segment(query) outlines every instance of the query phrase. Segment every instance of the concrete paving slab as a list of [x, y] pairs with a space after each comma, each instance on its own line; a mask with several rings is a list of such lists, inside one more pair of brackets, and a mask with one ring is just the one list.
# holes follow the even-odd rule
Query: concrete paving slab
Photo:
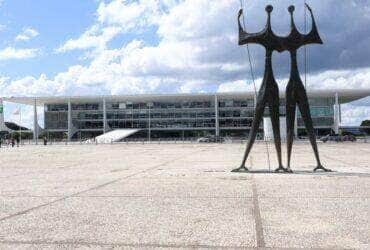
[[46, 241], [57, 242], [61, 241], [74, 242], [87, 242], [107, 244], [157, 245], [194, 246], [227, 246], [231, 247], [250, 246], [255, 246], [255, 233], [252, 212], [252, 204], [251, 199], [237, 199], [233, 198], [227, 199], [204, 198], [107, 198], [78, 197], [69, 199], [7, 221], [0, 222], [0, 241], [5, 242], [17, 241], [15, 242]]
[[266, 241], [266, 247], [274, 248], [283, 246], [293, 248], [349, 248], [368, 249], [370, 233], [369, 229], [370, 221], [370, 199], [366, 198], [306, 198], [260, 198], [260, 203]]
[[262, 198], [279, 198], [277, 197], [287, 198], [365, 198], [370, 197], [370, 181], [369, 183], [370, 175], [368, 174], [361, 174], [357, 175], [353, 173], [335, 173], [315, 174], [308, 172], [299, 173], [290, 175], [284, 174], [256, 175], [256, 179], [259, 195]]

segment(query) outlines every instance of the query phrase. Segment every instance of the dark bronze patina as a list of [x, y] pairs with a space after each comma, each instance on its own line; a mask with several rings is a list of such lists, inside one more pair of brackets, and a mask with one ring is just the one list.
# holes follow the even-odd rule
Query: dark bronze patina
[[[268, 15], [266, 27], [261, 32], [255, 33], [247, 33], [241, 25], [240, 18], [243, 14], [243, 10], [239, 11], [238, 19], [239, 29], [239, 45], [252, 44], [259, 44], [266, 48], [265, 69], [264, 76], [262, 84], [258, 93], [255, 113], [253, 122], [246, 149], [241, 166], [232, 172], [249, 172], [245, 164], [252, 147], [255, 141], [258, 129], [263, 117], [265, 107], [268, 105], [270, 113], [274, 136], [274, 140], [278, 158], [279, 166], [275, 171], [292, 172], [290, 165], [292, 148], [294, 136], [294, 127], [297, 104], [302, 115], [303, 120], [309, 136], [310, 141], [314, 151], [317, 163], [317, 167], [313, 171], [319, 170], [332, 171], [323, 167], [320, 160], [308, 101], [307, 94], [299, 73], [297, 62], [297, 50], [301, 47], [310, 44], [322, 44], [311, 8], [307, 4], [306, 6], [310, 12], [312, 20], [312, 30], [307, 34], [300, 34], [295, 25], [293, 16], [294, 6], [290, 6], [288, 10], [291, 16], [291, 33], [286, 37], [279, 37], [274, 34], [271, 28], [271, 14], [273, 7], [269, 5], [265, 8]], [[290, 79], [286, 89], [286, 108], [287, 130], [287, 149], [288, 161], [287, 168], [283, 168], [281, 157], [281, 145], [279, 115], [279, 89], [274, 77], [271, 57], [274, 50], [280, 52], [289, 51], [291, 56], [291, 66]]]
[[292, 171], [290, 166], [292, 149], [294, 136], [294, 127], [296, 112], [296, 107], [298, 106], [310, 140], [315, 156], [317, 162], [317, 166], [314, 171], [318, 170], [331, 171], [322, 166], [319, 156], [313, 124], [312, 120], [306, 91], [300, 76], [297, 63], [297, 50], [302, 46], [310, 44], [321, 44], [323, 43], [318, 32], [315, 20], [311, 8], [306, 4], [307, 9], [310, 11], [312, 22], [312, 26], [311, 30], [308, 34], [302, 35], [297, 29], [295, 25], [293, 14], [295, 7], [291, 5], [288, 9], [291, 16], [291, 31], [288, 36], [280, 39], [282, 47], [286, 50], [290, 52], [291, 64], [290, 78], [286, 90], [286, 108], [287, 130], [287, 171], [290, 172]]
[[270, 4], [266, 8], [267, 15], [268, 14], [266, 27], [261, 32], [255, 33], [247, 33], [243, 28], [240, 19], [243, 13], [243, 9], [239, 11], [238, 19], [239, 29], [239, 45], [252, 44], [258, 44], [263, 46], [266, 50], [265, 65], [265, 69], [263, 81], [258, 93], [254, 118], [247, 146], [241, 166], [237, 169], [233, 170], [233, 172], [249, 172], [245, 165], [246, 161], [255, 141], [258, 130], [264, 114], [265, 107], [268, 105], [270, 113], [274, 136], [274, 140], [278, 158], [279, 166], [275, 171], [286, 171], [282, 164], [281, 151], [280, 125], [279, 116], [279, 89], [274, 77], [272, 66], [272, 55], [274, 50], [281, 52], [285, 49], [282, 46], [281, 39], [274, 34], [271, 27], [271, 13], [274, 9]]

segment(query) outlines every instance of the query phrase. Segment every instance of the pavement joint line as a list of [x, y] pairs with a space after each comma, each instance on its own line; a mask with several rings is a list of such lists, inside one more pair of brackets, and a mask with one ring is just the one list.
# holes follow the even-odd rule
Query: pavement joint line
[[[197, 249], [201, 248], [210, 249], [261, 249], [261, 247], [239, 246], [231, 246], [233, 245], [227, 246], [212, 245], [198, 244], [171, 244], [149, 243], [125, 243], [119, 242], [115, 243], [103, 242], [76, 241], [40, 241], [34, 240], [36, 241], [6, 241], [8, 240], [2, 241], [0, 239], [0, 244], [17, 245], [56, 245], [85, 246], [90, 247], [88, 246], [101, 247], [120, 247], [143, 248], [159, 248], [182, 249], [186, 248], [191, 249]], [[279, 249], [281, 250], [300, 249], [302, 248], [272, 247], [263, 247], [263, 249]], [[325, 249], [329, 248], [318, 248], [316, 247], [311, 249], [319, 249], [317, 250]], [[340, 249], [339, 247], [335, 249]]]
[[251, 196], [230, 197], [224, 196], [155, 196], [147, 195], [149, 196], [141, 195], [136, 196], [132, 195], [126, 195], [128, 196], [123, 195], [123, 196], [118, 195], [116, 196], [75, 196], [77, 199], [77, 197], [80, 198], [155, 198], [174, 199], [180, 198], [187, 199], [253, 199], [253, 197]]
[[94, 242], [72, 241], [0, 241], [0, 244], [19, 245], [23, 244], [24, 245], [71, 245], [90, 246], [113, 247], [123, 247], [146, 248], [177, 248], [181, 249], [186, 248], [196, 249], [200, 248], [213, 249], [259, 249], [255, 247], [239, 246], [224, 246], [196, 244], [188, 244], [190, 245], [185, 244], [181, 245], [182, 244], [173, 244], [139, 243], [116, 243]]
[[[35, 206], [19, 212], [0, 218], [0, 222], [16, 217], [41, 208], [48, 206], [67, 199], [75, 196], [79, 194], [100, 188], [119, 181], [122, 178], [119, 178], [94, 187], [83, 191], [66, 196], [63, 196], [62, 198], [46, 203], [40, 204], [42, 205]], [[126, 177], [129, 178], [130, 176]]]
[[[163, 196], [141, 195], [76, 195], [72, 197], [79, 198], [174, 198], [203, 199], [253, 199], [253, 196]], [[335, 199], [369, 199], [370, 196], [359, 196], [355, 197], [349, 196], [329, 196], [324, 197], [320, 196], [304, 196], [300, 195], [298, 196], [259, 196], [260, 199], [318, 199], [328, 200]], [[5, 198], [59, 198], [66, 197], [61, 195], [57, 196], [36, 196], [30, 195], [20, 196], [16, 196], [0, 195], [0, 197]]]
[[257, 188], [256, 182], [255, 178], [252, 178], [252, 182], [253, 202], [253, 212], [255, 223], [256, 236], [257, 244], [257, 248], [265, 248], [265, 243], [263, 230], [261, 214], [259, 204]]
[[[253, 215], [255, 223], [256, 239], [257, 249], [264, 248], [265, 248], [265, 243], [263, 229], [261, 216], [258, 198], [257, 185], [256, 186], [255, 174], [252, 174], [250, 181], [251, 181], [252, 185], [252, 193], [253, 199], [252, 197], [253, 205]], [[250, 160], [251, 167], [252, 169], [254, 165], [253, 158], [251, 155]]]
[[[196, 152], [192, 152], [192, 153], [184, 157], [178, 157], [156, 165], [147, 169], [142, 170], [133, 174], [119, 178], [113, 180], [85, 190], [68, 195], [56, 200], [35, 206], [4, 217], [0, 218], [0, 222], [22, 215], [26, 214], [29, 212], [48, 206], [56, 203], [62, 201], [66, 200], [70, 198], [75, 197], [81, 194], [85, 193], [105, 187], [109, 185], [129, 178], [146, 172], [166, 165], [170, 163], [187, 157], [192, 155]], [[204, 150], [196, 151], [198, 152], [202, 152], [206, 150], [207, 149], [202, 149]]]

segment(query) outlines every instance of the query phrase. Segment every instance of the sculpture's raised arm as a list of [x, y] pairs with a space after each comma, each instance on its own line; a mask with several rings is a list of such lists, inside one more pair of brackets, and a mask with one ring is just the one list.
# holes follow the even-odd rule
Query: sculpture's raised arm
[[315, 20], [312, 9], [311, 8], [308, 4], [305, 4], [307, 9], [309, 10], [312, 22], [312, 24], [311, 31], [307, 34], [304, 35], [303, 38], [304, 45], [311, 44], [323, 44], [323, 42], [320, 37]]
[[[284, 49], [289, 51], [296, 50], [303, 46], [311, 44], [321, 44], [323, 43], [320, 37], [312, 11], [312, 9], [306, 4], [307, 9], [309, 10], [311, 15], [312, 21], [312, 26], [310, 32], [306, 34], [301, 34], [298, 30], [295, 24], [294, 18], [294, 14], [295, 8], [293, 5], [289, 6], [288, 10], [290, 14], [291, 18], [291, 30], [289, 35], [285, 37], [279, 37], [279, 40], [281, 45]], [[281, 52], [283, 51], [278, 51]]]
[[238, 15], [239, 34], [239, 45], [243, 45], [252, 43], [257, 44], [261, 44], [262, 46], [262, 40], [263, 34], [265, 30], [262, 31], [257, 33], [249, 33], [245, 31], [241, 23], [241, 20], [240, 20], [243, 14], [243, 10], [241, 9], [240, 8]]
[[243, 27], [241, 24], [241, 17], [243, 14], [243, 10], [239, 11], [238, 19], [239, 29], [239, 45], [243, 45], [251, 43], [258, 44], [259, 44], [265, 47], [267, 51], [271, 51], [269, 53], [275, 50], [280, 51], [284, 50], [283, 49], [282, 45], [281, 47], [281, 42], [277, 36], [276, 36], [272, 30], [271, 23], [271, 12], [273, 11], [273, 7], [271, 5], [267, 5], [265, 11], [266, 9], [267, 15], [267, 22], [265, 27], [262, 31], [255, 33], [249, 33], [243, 29]]

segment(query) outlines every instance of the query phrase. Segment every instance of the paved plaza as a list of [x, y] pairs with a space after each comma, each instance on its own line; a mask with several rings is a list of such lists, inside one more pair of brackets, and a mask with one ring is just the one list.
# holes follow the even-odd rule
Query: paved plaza
[[[158, 144], [78, 145], [26, 146], [19, 148], [0, 148], [0, 249], [79, 248], [228, 248], [353, 248], [370, 249], [370, 144], [360, 143], [336, 143], [320, 144], [323, 164], [337, 172], [313, 174], [311, 170], [315, 167], [313, 153], [308, 143], [302, 142], [295, 144], [293, 158], [294, 174], [270, 174], [265, 144], [260, 142], [255, 145], [248, 163], [254, 174], [229, 173], [240, 163], [245, 144]], [[276, 155], [270, 143], [271, 168], [276, 167]]]

